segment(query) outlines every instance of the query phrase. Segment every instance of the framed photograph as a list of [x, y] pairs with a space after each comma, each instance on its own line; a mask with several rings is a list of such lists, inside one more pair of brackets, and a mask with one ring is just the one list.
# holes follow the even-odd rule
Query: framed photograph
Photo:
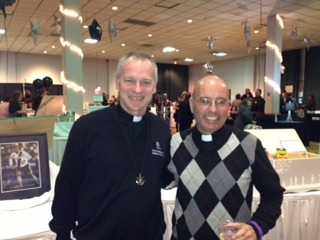
[[24, 199], [39, 196], [50, 190], [50, 178], [48, 152], [47, 133], [42, 134], [20, 135], [0, 136], [0, 200]]

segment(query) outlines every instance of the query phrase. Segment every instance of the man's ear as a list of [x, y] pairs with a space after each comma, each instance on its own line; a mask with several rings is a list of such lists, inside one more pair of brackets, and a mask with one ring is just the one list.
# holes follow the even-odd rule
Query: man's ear
[[189, 104], [191, 112], [194, 113], [193, 110], [193, 100], [191, 96], [189, 99]]
[[116, 91], [117, 89], [119, 92], [120, 88], [120, 81], [116, 79], [115, 84]]

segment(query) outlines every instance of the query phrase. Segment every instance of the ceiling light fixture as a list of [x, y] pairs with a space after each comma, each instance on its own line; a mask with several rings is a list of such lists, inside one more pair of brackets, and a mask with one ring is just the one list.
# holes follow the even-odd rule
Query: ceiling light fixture
[[6, 34], [5, 33], [5, 29], [0, 29], [0, 35]]
[[88, 38], [84, 40], [84, 43], [89, 44], [95, 44], [99, 41], [96, 39]]
[[227, 53], [223, 52], [214, 52], [213, 55], [215, 56], [222, 57], [227, 55]]
[[260, 27], [256, 27], [253, 32], [254, 34], [258, 34], [259, 33], [261, 28]]
[[187, 62], [192, 62], [195, 61], [191, 58], [185, 58], [184, 61]]
[[164, 47], [162, 50], [163, 53], [169, 53], [174, 52], [177, 50], [173, 47], [167, 46], [169, 47]]

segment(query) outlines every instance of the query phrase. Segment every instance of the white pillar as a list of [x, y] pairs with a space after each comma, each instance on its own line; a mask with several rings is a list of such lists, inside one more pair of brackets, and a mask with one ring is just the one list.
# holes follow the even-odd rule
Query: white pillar
[[[265, 94], [264, 94], [266, 102], [265, 107], [265, 113], [278, 113], [280, 105], [280, 88], [281, 74], [280, 70], [282, 58], [282, 29], [276, 16], [268, 16], [267, 27], [268, 25], [267, 34], [266, 59], [266, 67], [265, 76], [270, 83], [265, 83]], [[269, 42], [273, 47], [268, 46]]]
[[[65, 46], [62, 51], [62, 70], [67, 81], [72, 82], [79, 86], [83, 86], [83, 73], [82, 56], [71, 49], [70, 46]], [[81, 49], [82, 45], [82, 24], [79, 17], [75, 17], [67, 16], [61, 13], [61, 35], [65, 42]], [[83, 91], [77, 91], [73, 88], [69, 88], [65, 87], [66, 101], [66, 106], [68, 111], [74, 111], [76, 115], [83, 115]], [[81, 0], [60, 0], [60, 4], [62, 5], [64, 10], [71, 10], [81, 15]]]

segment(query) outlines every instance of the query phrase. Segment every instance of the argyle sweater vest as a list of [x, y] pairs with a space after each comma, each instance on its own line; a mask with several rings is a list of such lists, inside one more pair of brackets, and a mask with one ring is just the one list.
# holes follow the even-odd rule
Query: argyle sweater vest
[[[202, 142], [201, 135], [195, 128], [173, 135], [171, 142], [171, 152], [172, 160], [167, 168], [173, 173], [178, 186], [174, 213], [173, 216], [173, 234], [172, 239], [215, 239], [219, 240], [219, 222], [225, 219], [231, 219], [241, 222], [249, 222], [251, 218], [251, 208], [253, 187], [252, 178], [252, 167], [255, 163], [255, 154], [259, 151], [264, 151], [260, 143], [257, 150], [257, 138], [246, 132], [235, 130], [232, 128], [225, 126], [213, 135], [213, 142]], [[276, 213], [274, 217], [276, 219], [278, 215]], [[281, 186], [278, 182], [276, 186]]]

